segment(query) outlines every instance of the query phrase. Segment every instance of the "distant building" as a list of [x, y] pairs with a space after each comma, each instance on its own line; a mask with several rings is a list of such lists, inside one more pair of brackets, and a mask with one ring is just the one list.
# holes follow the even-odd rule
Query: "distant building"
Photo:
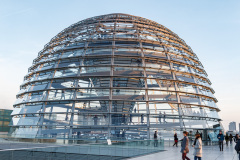
[[13, 110], [4, 109], [0, 109], [0, 133], [5, 132], [9, 132], [10, 127], [8, 126], [11, 120], [11, 114]]
[[239, 124], [239, 134], [240, 132], [240, 122]]
[[230, 122], [229, 125], [229, 131], [236, 131], [236, 122]]

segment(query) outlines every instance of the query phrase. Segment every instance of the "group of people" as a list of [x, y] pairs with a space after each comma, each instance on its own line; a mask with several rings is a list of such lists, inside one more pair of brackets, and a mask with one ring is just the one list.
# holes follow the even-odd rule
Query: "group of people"
[[230, 144], [232, 144], [233, 138], [236, 143], [236, 135], [234, 138], [231, 133], [228, 137], [228, 134], [226, 134], [225, 139], [227, 147], [230, 141]]
[[[195, 139], [193, 144], [192, 146], [194, 149], [193, 156], [194, 154], [194, 160], [201, 160], [202, 154], [202, 144], [201, 135], [198, 133], [195, 134]], [[189, 160], [191, 159], [187, 157], [187, 153], [189, 153], [189, 142], [188, 133], [189, 132], [185, 131], [183, 133], [184, 138], [182, 140], [181, 147], [181, 151], [180, 151], [182, 154], [182, 159], [185, 160], [185, 159]], [[176, 139], [174, 145], [176, 144], [177, 147], [177, 141]], [[174, 138], [174, 140], [176, 136], [177, 137], [175, 133]]]
[[[201, 137], [199, 133], [198, 132], [195, 136], [195, 138], [194, 142], [192, 146], [194, 149], [194, 154], [193, 152], [194, 158], [194, 160], [201, 160], [202, 154], [202, 142]], [[189, 132], [185, 131], [183, 133], [184, 138], [180, 141], [182, 141], [181, 146], [182, 159], [185, 160], [185, 159], [190, 160], [187, 156], [187, 153], [189, 153], [189, 141], [188, 136], [187, 138], [188, 133]], [[176, 132], [174, 135], [174, 142], [173, 146], [178, 146], [178, 138]], [[154, 147], [157, 147], [157, 131], [155, 131], [154, 136]]]
[[[236, 152], [238, 153], [239, 159], [240, 160], [240, 139], [238, 133], [234, 138], [231, 133], [229, 137], [227, 133], [225, 137], [221, 132], [221, 130], [217, 136], [217, 137], [219, 141], [219, 145], [220, 151], [223, 151], [223, 143], [225, 138], [226, 144], [227, 146], [228, 144], [229, 140], [231, 145], [233, 140], [236, 143], [235, 148]], [[202, 154], [202, 135], [197, 132], [195, 135], [195, 139], [193, 144], [192, 146], [194, 149], [193, 156], [194, 154], [194, 160], [201, 160]], [[181, 141], [181, 146], [182, 160], [186, 160], [185, 159], [189, 160], [191, 159], [187, 157], [187, 153], [189, 153], [189, 142], [188, 133], [189, 132], [185, 131], [183, 133], [184, 138]], [[178, 138], [176, 132], [174, 135], [174, 142], [173, 146], [177, 145], [176, 146], [177, 148], [178, 144]]]
[[237, 133], [235, 137], [231, 136], [233, 135], [231, 133], [229, 137], [227, 133], [225, 137], [221, 131], [220, 131], [218, 135], [217, 136], [217, 137], [219, 141], [219, 145], [220, 151], [223, 151], [223, 148], [224, 138], [226, 142], [227, 147], [230, 140], [230, 144], [232, 144], [233, 139], [236, 144], [235, 147], [236, 152], [238, 153], [239, 159], [240, 160], [240, 138], [238, 134]]

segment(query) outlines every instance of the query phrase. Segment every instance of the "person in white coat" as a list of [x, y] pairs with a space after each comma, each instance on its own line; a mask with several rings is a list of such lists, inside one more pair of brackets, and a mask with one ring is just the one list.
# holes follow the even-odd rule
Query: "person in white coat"
[[198, 133], [196, 134], [195, 135], [195, 140], [193, 146], [194, 150], [193, 154], [194, 156], [194, 160], [201, 160], [202, 156], [202, 142], [201, 137], [199, 133]]

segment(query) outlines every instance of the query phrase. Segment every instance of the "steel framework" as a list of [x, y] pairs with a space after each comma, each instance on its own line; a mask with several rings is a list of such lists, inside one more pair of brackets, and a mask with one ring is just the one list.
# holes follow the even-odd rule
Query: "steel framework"
[[90, 138], [94, 137], [107, 138], [125, 138], [132, 139], [140, 137], [149, 138], [154, 130], [165, 133], [186, 129], [191, 130], [206, 129], [213, 130], [221, 128], [218, 115], [219, 109], [216, 105], [217, 100], [214, 96], [214, 91], [210, 86], [211, 84], [203, 67], [197, 56], [185, 42], [169, 29], [153, 21], [140, 17], [124, 14], [109, 14], [94, 17], [83, 20], [70, 26], [51, 39], [39, 53], [37, 58], [33, 60], [33, 64], [30, 68], [22, 83], [14, 105], [11, 135], [15, 137], [25, 137], [32, 138], [39, 137]]

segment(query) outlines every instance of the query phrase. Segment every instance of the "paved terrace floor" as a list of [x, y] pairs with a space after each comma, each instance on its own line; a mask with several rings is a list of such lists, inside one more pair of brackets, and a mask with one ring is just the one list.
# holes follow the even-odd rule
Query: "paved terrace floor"
[[[225, 144], [224, 146], [224, 150], [223, 152], [219, 151], [219, 147], [217, 145], [209, 146], [203, 146], [203, 155], [202, 159], [205, 160], [238, 160], [238, 156], [235, 151], [234, 148], [235, 144], [227, 146]], [[166, 146], [165, 149], [166, 151], [156, 153], [143, 156], [135, 157], [136, 158], [131, 158], [128, 160], [182, 160], [181, 158], [180, 147], [170, 147]], [[193, 149], [194, 148], [190, 147], [190, 151], [188, 155], [188, 157], [192, 160], [194, 159], [193, 153]]]

